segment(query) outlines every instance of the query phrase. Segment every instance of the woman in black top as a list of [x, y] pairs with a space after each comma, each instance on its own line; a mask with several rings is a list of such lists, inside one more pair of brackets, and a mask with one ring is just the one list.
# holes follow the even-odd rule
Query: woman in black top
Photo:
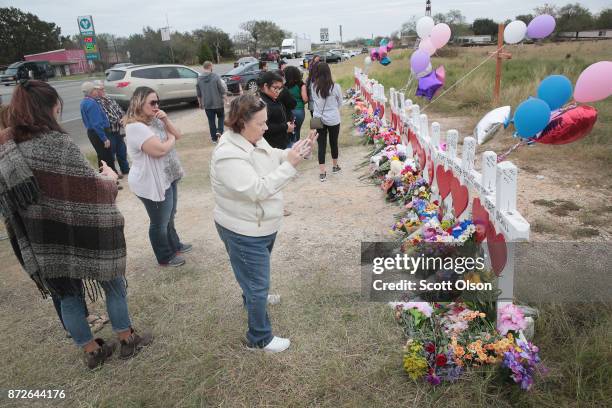
[[283, 149], [287, 148], [291, 134], [293, 133], [295, 126], [282, 102], [278, 99], [283, 87], [283, 79], [277, 74], [273, 72], [265, 72], [259, 79], [259, 93], [262, 99], [267, 105], [267, 129], [263, 136], [268, 143], [275, 148]]

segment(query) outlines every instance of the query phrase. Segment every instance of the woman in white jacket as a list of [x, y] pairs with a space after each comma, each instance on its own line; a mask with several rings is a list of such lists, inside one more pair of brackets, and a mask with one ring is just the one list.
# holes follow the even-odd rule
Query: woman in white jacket
[[316, 132], [312, 132], [308, 138], [299, 141], [290, 149], [273, 149], [262, 136], [267, 128], [266, 104], [255, 95], [247, 94], [232, 100], [226, 125], [229, 129], [225, 131], [213, 153], [210, 171], [211, 182], [215, 198], [214, 219], [220, 238], [224, 243], [236, 278], [243, 291], [243, 298], [248, 315], [248, 330], [246, 336], [250, 348], [263, 350], [267, 352], [282, 352], [291, 345], [288, 339], [273, 336], [270, 322], [267, 313], [267, 302], [270, 279], [270, 254], [283, 217], [283, 199], [281, 191], [296, 174], [296, 165], [310, 154], [313, 142], [316, 138]]

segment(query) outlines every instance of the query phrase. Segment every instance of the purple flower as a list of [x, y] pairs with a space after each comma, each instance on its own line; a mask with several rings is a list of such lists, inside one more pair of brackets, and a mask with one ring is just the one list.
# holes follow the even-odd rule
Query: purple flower
[[430, 384], [435, 386], [440, 384], [441, 382], [441, 378], [438, 376], [434, 374], [428, 374], [426, 377], [426, 379]]

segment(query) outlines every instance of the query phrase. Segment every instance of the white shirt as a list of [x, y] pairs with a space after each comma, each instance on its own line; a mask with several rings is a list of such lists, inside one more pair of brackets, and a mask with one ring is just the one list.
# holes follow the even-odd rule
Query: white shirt
[[279, 230], [283, 216], [283, 197], [281, 191], [296, 174], [296, 170], [286, 159], [288, 150], [272, 148], [265, 139], [261, 139], [254, 146], [241, 135], [228, 130], [222, 136], [212, 155], [210, 170], [211, 183], [215, 198], [214, 218], [216, 222], [225, 228], [242, 235], [256, 237], [270, 235]]
[[159, 202], [165, 200], [165, 192], [173, 182], [183, 177], [183, 171], [174, 148], [162, 157], [154, 157], [149, 155], [142, 150], [142, 145], [152, 137], [158, 137], [162, 142], [168, 139], [163, 122], [155, 118], [150, 125], [139, 122], [127, 124], [125, 128], [127, 152], [131, 159], [132, 163], [128, 177], [128, 183], [131, 191], [139, 197]]

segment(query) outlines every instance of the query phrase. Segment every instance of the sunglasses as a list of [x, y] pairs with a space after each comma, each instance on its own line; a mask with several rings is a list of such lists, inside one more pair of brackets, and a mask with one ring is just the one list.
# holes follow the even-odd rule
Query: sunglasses
[[159, 106], [159, 100], [153, 100], [149, 102], [150, 106]]

